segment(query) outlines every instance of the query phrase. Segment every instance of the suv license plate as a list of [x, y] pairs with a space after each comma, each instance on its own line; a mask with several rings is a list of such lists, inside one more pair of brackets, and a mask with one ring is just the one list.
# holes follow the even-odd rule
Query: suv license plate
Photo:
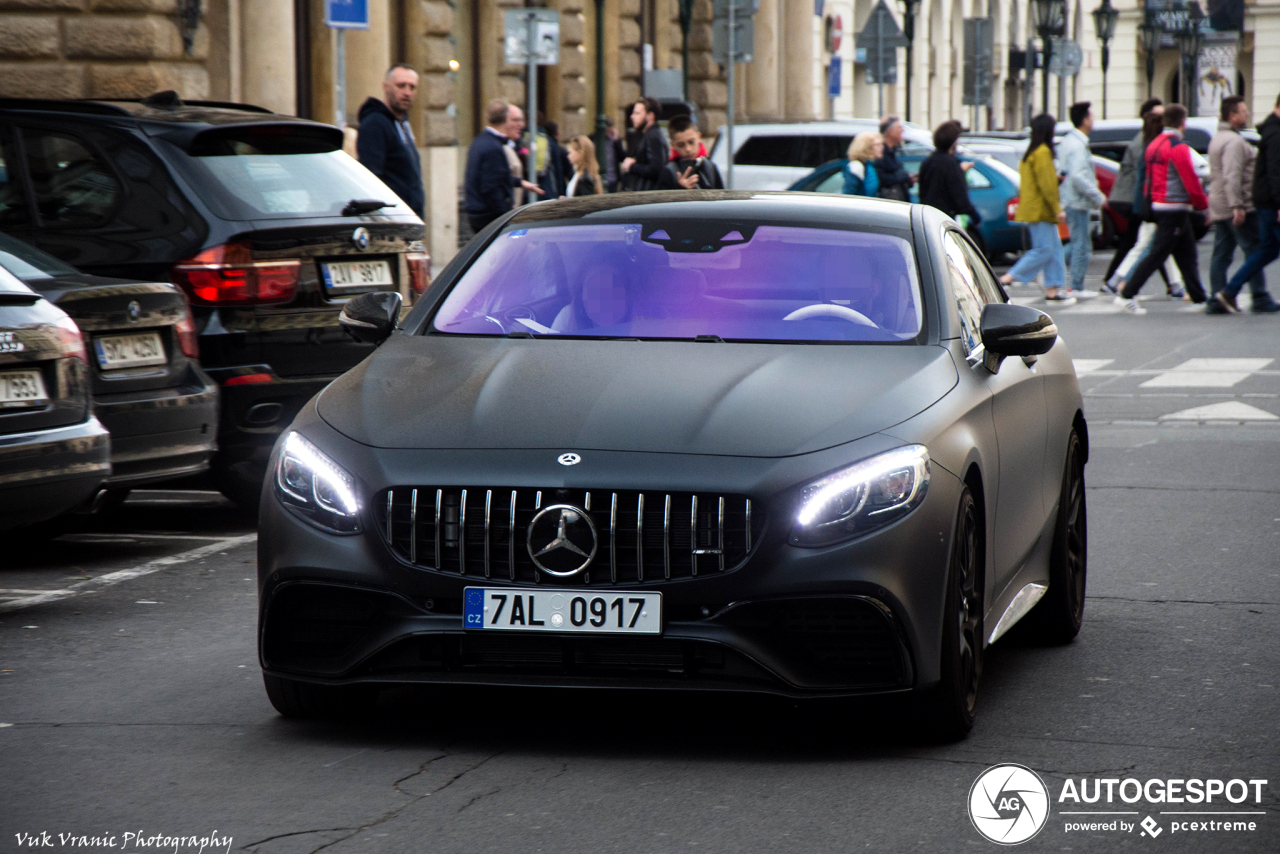
[[540, 631], [586, 633], [658, 635], [662, 629], [662, 598], [660, 593], [602, 592], [539, 589], [483, 588], [467, 587], [464, 592], [464, 628], [476, 630]]
[[326, 287], [331, 290], [360, 289], [383, 286], [390, 286], [394, 284], [392, 277], [390, 264], [385, 260], [371, 260], [369, 261], [355, 261], [322, 263], [321, 267]]
[[98, 337], [94, 339], [95, 352], [101, 369], [105, 370], [167, 364], [168, 358], [164, 351], [159, 333], [155, 331], [128, 335]]
[[21, 371], [0, 373], [0, 408], [13, 408], [42, 406], [48, 403], [47, 394], [42, 379], [40, 371], [36, 370]]

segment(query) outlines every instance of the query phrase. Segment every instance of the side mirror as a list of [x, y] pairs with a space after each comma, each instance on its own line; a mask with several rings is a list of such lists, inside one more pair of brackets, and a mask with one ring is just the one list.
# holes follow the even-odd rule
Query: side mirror
[[1048, 315], [1031, 307], [1014, 304], [990, 303], [983, 308], [980, 320], [980, 332], [983, 345], [988, 352], [1000, 356], [1035, 357], [1048, 352], [1053, 346], [1057, 337], [1056, 325]]
[[400, 293], [390, 292], [364, 293], [351, 300], [343, 309], [339, 318], [340, 325], [357, 341], [378, 344], [387, 338], [396, 327], [402, 303]]

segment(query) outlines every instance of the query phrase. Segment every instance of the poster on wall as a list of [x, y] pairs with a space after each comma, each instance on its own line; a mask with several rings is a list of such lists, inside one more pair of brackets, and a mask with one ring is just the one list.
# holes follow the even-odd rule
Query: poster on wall
[[1233, 38], [1229, 40], [1217, 41], [1206, 41], [1202, 48], [1198, 63], [1198, 86], [1197, 115], [1202, 116], [1218, 116], [1222, 99], [1236, 93], [1238, 40]]

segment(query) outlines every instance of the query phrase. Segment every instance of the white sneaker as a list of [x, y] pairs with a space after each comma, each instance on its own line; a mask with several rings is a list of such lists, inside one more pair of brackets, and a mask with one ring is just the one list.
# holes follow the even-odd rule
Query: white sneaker
[[1115, 302], [1122, 307], [1123, 311], [1135, 315], [1143, 315], [1147, 314], [1147, 310], [1139, 305], [1135, 299], [1126, 299], [1122, 297], [1117, 297]]
[[1098, 292], [1085, 289], [1070, 289], [1066, 291], [1068, 296], [1084, 300], [1095, 298], [1099, 295]]

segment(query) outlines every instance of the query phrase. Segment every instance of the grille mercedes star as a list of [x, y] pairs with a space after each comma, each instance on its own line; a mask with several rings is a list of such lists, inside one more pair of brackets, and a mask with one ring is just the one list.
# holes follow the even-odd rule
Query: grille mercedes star
[[[745, 561], [761, 531], [762, 513], [746, 496], [709, 493], [439, 486], [397, 486], [377, 495], [373, 507], [381, 536], [398, 559], [433, 572], [542, 584], [594, 585], [617, 583], [649, 583], [730, 571]], [[591, 519], [598, 538], [596, 556], [583, 571], [563, 580], [539, 571], [528, 553], [527, 527], [540, 508], [563, 503], [582, 509]]]

